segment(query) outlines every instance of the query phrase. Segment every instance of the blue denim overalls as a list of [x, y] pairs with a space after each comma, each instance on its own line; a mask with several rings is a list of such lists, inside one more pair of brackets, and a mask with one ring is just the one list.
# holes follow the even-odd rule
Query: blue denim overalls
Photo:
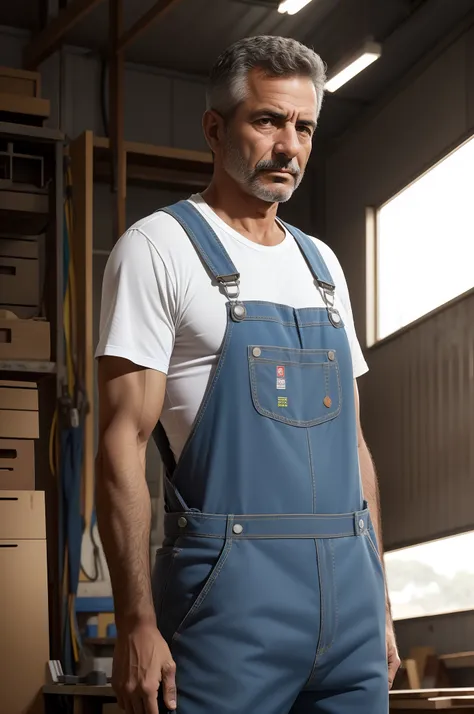
[[262, 301], [239, 302], [239, 273], [210, 226], [188, 201], [163, 209], [181, 223], [218, 288], [227, 295], [228, 321], [221, 354], [178, 464], [174, 464], [160, 425], [155, 436], [167, 468], [165, 542], [158, 551], [152, 580], [158, 627], [169, 644], [177, 666], [178, 714], [388, 714], [388, 683], [385, 635], [385, 598], [383, 572], [367, 507], [361, 496], [351, 353], [342, 318], [334, 307], [334, 285], [314, 242], [295, 228], [286, 226], [298, 244], [324, 300], [325, 307], [299, 309]]

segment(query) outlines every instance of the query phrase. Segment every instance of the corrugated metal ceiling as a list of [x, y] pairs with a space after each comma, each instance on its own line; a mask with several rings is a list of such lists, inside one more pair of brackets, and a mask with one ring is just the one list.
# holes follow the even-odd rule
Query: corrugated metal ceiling
[[[320, 138], [339, 135], [366, 106], [371, 104], [456, 25], [467, 12], [474, 9], [474, 0], [313, 0], [295, 16], [281, 15], [277, 10], [279, 0], [179, 0], [165, 15], [154, 23], [127, 49], [126, 58], [130, 61], [188, 74], [206, 75], [219, 53], [232, 42], [245, 36], [260, 34], [277, 34], [294, 37], [314, 48], [331, 68], [356, 49], [370, 36], [384, 44], [382, 58], [334, 95], [328, 95], [318, 134]], [[105, 52], [108, 36], [108, 2], [103, 2], [66, 36], [67, 43], [86, 47], [95, 52]], [[13, 4], [0, 2], [0, 24], [38, 29], [39, 0], [16, 0]], [[124, 0], [125, 27], [129, 27], [154, 4], [155, 0]]]

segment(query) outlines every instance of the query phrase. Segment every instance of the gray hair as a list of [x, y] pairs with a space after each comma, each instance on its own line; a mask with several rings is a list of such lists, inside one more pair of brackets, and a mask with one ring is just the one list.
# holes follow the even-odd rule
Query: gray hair
[[318, 116], [321, 109], [326, 79], [326, 67], [320, 56], [306, 46], [291, 38], [274, 36], [256, 36], [239, 40], [226, 49], [218, 58], [210, 73], [206, 94], [207, 109], [214, 109], [225, 117], [229, 116], [238, 104], [245, 99], [247, 88], [247, 75], [253, 69], [260, 69], [271, 77], [305, 76], [311, 79], [316, 91], [318, 110]]

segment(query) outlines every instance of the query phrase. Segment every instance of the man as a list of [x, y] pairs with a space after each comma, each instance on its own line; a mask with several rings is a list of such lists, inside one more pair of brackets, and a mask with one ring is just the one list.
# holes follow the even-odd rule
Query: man
[[[203, 129], [214, 158], [214, 177], [205, 192], [141, 220], [124, 234], [112, 252], [104, 277], [99, 359], [100, 433], [97, 466], [97, 515], [115, 599], [117, 631], [113, 681], [120, 705], [129, 714], [158, 713], [157, 690], [164, 708], [187, 714], [382, 714], [388, 711], [388, 690], [399, 664], [377, 543], [382, 544], [375, 472], [360, 429], [356, 378], [367, 370], [354, 330], [346, 283], [338, 261], [328, 247], [276, 218], [278, 203], [288, 200], [303, 178], [325, 89], [324, 65], [317, 55], [291, 38], [255, 37], [237, 42], [220, 56], [210, 76]], [[165, 536], [151, 579], [149, 565], [150, 500], [145, 479], [145, 448], [154, 433], [167, 466]]]

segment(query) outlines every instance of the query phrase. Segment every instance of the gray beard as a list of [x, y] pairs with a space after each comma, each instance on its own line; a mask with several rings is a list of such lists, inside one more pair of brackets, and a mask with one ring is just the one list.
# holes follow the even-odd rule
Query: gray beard
[[[224, 167], [227, 172], [248, 194], [268, 203], [285, 202], [289, 200], [302, 181], [303, 172], [284, 157], [280, 160], [266, 161], [259, 162], [255, 168], [250, 168], [229, 137], [226, 142], [226, 151]], [[262, 171], [273, 169], [289, 168], [290, 166], [296, 170], [293, 176], [293, 185], [275, 180], [274, 185], [262, 184], [261, 177]]]

